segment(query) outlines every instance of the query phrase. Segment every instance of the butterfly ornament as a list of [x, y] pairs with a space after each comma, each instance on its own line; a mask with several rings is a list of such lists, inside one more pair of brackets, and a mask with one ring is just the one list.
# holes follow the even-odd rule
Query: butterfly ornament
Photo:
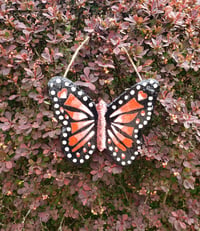
[[56, 119], [62, 124], [61, 141], [63, 151], [68, 159], [77, 164], [82, 164], [89, 159], [96, 149], [100, 151], [106, 150], [111, 157], [120, 165], [125, 166], [131, 164], [138, 154], [138, 150], [140, 150], [143, 141], [141, 133], [150, 120], [159, 90], [159, 85], [158, 81], [151, 79], [143, 80], [125, 91], [117, 98], [109, 104], [106, 104], [101, 98], [96, 105], [90, 97], [70, 80], [59, 76], [51, 78], [48, 84], [49, 93]]

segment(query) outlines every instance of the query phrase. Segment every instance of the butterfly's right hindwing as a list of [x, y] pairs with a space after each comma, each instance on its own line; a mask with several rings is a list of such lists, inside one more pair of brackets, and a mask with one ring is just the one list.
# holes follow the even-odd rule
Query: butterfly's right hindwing
[[96, 133], [97, 121], [96, 123], [98, 117], [96, 109], [95, 104], [89, 96], [88, 96], [68, 79], [59, 76], [55, 76], [48, 82], [49, 94], [51, 99], [54, 112], [56, 119], [62, 124], [61, 141], [62, 147], [65, 154], [73, 163], [81, 164], [88, 160], [93, 153], [96, 148]]

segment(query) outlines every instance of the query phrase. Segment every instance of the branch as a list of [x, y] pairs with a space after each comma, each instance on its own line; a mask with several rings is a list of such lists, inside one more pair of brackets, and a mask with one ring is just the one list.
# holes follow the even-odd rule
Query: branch
[[138, 71], [136, 66], [130, 56], [126, 48], [122, 46], [123, 49], [127, 55], [134, 69], [140, 80], [141, 82], [142, 80], [142, 78]]
[[62, 231], [62, 227], [64, 219], [64, 213], [61, 220], [58, 230], [58, 231]]
[[[25, 225], [26, 218], [27, 218], [31, 211], [31, 210], [30, 208], [24, 217], [23, 216], [22, 224]], [[25, 231], [24, 226], [22, 230], [23, 231]]]
[[22, 221], [22, 224], [24, 224], [27, 217], [31, 211], [31, 210], [30, 208], [24, 217]]
[[82, 42], [73, 55], [69, 64], [65, 72], [63, 77], [66, 78], [67, 75], [71, 66], [75, 59], [78, 54], [79, 51], [89, 39], [91, 37], [87, 36], [83, 42]]

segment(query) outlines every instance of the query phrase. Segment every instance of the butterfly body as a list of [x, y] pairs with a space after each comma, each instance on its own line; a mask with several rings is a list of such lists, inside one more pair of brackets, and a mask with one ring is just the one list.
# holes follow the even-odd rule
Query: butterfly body
[[153, 109], [159, 89], [159, 83], [153, 79], [144, 80], [123, 92], [119, 97], [109, 104], [107, 104], [101, 99], [96, 106], [93, 100], [80, 89], [71, 80], [58, 76], [51, 78], [48, 84], [50, 97], [53, 105], [55, 117], [62, 123], [61, 143], [65, 154], [72, 162], [81, 164], [88, 160], [97, 148], [100, 151], [106, 150], [117, 163], [123, 166], [131, 164], [132, 162], [138, 154], [138, 150], [141, 149], [142, 141], [141, 132], [151, 118]]
[[97, 147], [99, 151], [104, 151], [102, 150], [106, 149], [106, 120], [105, 116], [107, 111], [107, 106], [106, 102], [101, 99], [100, 99], [97, 105], [96, 106], [98, 116], [97, 127]]

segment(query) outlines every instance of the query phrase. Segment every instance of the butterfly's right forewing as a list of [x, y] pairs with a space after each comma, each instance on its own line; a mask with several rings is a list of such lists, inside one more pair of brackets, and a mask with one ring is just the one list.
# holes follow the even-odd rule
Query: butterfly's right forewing
[[88, 160], [93, 153], [96, 148], [96, 138], [97, 120], [98, 116], [94, 102], [81, 90], [68, 79], [58, 76], [51, 79], [48, 84], [49, 90], [49, 94], [53, 105], [54, 111], [55, 116], [62, 125], [61, 141], [63, 150], [68, 159], [75, 163], [81, 164]]

